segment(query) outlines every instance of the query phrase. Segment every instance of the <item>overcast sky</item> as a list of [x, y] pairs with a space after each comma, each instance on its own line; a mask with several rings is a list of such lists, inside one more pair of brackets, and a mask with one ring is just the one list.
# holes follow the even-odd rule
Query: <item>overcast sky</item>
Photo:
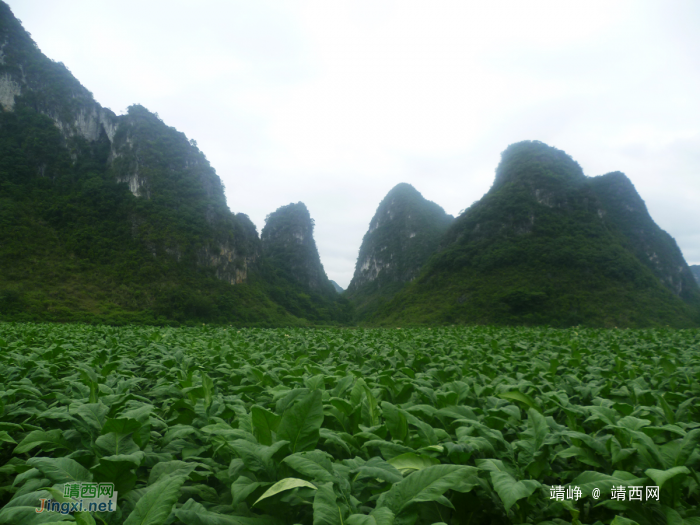
[[700, 1], [477, 1], [401, 1], [129, 0], [8, 0], [13, 11], [47, 57], [63, 62], [101, 104], [120, 114], [138, 102], [196, 141], [224, 182], [230, 210], [248, 214], [261, 232], [266, 215], [287, 203], [304, 201], [316, 222], [316, 243], [328, 276], [345, 288], [352, 277], [361, 240], [380, 201], [393, 186], [406, 181], [453, 216], [480, 198], [491, 186], [501, 152], [512, 142], [537, 139], [569, 153], [590, 177], [621, 170], [632, 180], [656, 222], [676, 239], [689, 265], [700, 261]]

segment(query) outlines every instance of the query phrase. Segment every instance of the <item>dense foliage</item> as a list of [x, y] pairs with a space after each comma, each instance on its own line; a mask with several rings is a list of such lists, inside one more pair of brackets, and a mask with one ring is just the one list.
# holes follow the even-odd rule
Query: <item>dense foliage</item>
[[615, 326], [698, 326], [700, 322], [700, 291], [674, 241], [654, 223], [630, 181], [620, 174], [587, 179], [573, 161], [560, 151], [540, 143], [525, 142], [509, 147], [504, 153], [494, 186], [484, 197], [456, 219], [444, 236], [442, 249], [424, 268], [421, 276], [377, 312], [372, 321], [381, 324], [475, 322], [480, 323]]
[[[282, 525], [286, 524], [373, 525], [525, 523], [570, 525], [620, 523], [697, 525], [700, 521], [700, 331], [505, 329], [487, 327], [399, 330], [242, 330], [215, 328], [119, 328], [78, 325], [1, 324], [0, 329], [0, 523], [32, 525], [71, 517], [34, 512], [41, 497], [61, 500], [65, 481], [113, 482], [119, 494], [116, 513], [75, 514], [78, 523]], [[635, 486], [659, 486], [659, 500], [612, 500], [613, 492]], [[564, 495], [566, 487], [579, 497]]]
[[698, 302], [698, 290], [691, 270], [686, 265], [681, 252], [675, 240], [655, 223], [648, 212], [645, 203], [636, 191], [631, 181], [623, 173], [615, 172], [590, 179], [590, 183], [603, 210], [606, 226], [614, 230], [623, 245], [641, 262], [650, 269], [661, 282], [688, 302]]
[[[178, 179], [176, 170], [171, 185], [159, 180], [153, 167], [150, 179], [173, 198], [135, 198], [107, 164], [111, 146], [106, 139], [93, 143], [73, 137], [78, 152], [74, 162], [54, 122], [25, 104], [26, 100], [20, 97], [13, 112], [0, 112], [0, 314], [5, 319], [106, 322], [116, 324], [132, 322], [160, 323], [193, 321], [279, 324], [299, 322], [273, 302], [254, 278], [245, 286], [231, 286], [197, 260], [199, 251], [216, 240], [236, 246], [241, 258], [254, 251], [257, 234], [247, 217], [233, 217], [222, 202], [210, 226], [206, 221], [206, 198], [193, 189], [186, 173]], [[141, 108], [132, 108], [130, 113], [139, 114], [135, 127], [144, 119], [166, 136], [177, 134]], [[177, 158], [179, 148], [161, 145], [159, 151], [170, 159]], [[159, 139], [158, 133], [150, 129], [150, 137]]]

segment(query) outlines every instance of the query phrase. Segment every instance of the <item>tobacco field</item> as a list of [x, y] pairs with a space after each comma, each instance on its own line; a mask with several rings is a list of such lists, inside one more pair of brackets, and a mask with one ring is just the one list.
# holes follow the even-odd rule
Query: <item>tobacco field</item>
[[[0, 524], [21, 525], [74, 521], [83, 524], [289, 525], [538, 524], [700, 524], [700, 330], [619, 330], [465, 327], [402, 329], [271, 329], [122, 327], [1, 323], [0, 328]], [[112, 482], [119, 496], [115, 512], [37, 512], [42, 497], [65, 502], [65, 482]]]

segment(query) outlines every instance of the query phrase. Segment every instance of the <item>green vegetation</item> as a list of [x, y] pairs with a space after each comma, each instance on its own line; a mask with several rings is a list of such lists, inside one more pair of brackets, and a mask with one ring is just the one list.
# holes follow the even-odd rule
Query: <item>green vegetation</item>
[[427, 200], [411, 184], [401, 183], [394, 187], [380, 203], [365, 235], [360, 249], [354, 275], [345, 295], [356, 304], [356, 319], [363, 321], [371, 318], [380, 307], [388, 302], [407, 283], [418, 276], [425, 263], [438, 249], [440, 240], [453, 220], [439, 205]]
[[654, 222], [647, 210], [644, 202], [636, 191], [631, 181], [622, 173], [617, 172], [593, 178], [590, 182], [605, 211], [605, 219], [609, 228], [614, 229], [624, 246], [641, 262], [650, 269], [661, 282], [687, 302], [698, 302], [698, 290], [692, 272], [685, 262], [683, 256], [674, 239]]
[[[453, 524], [697, 524], [700, 519], [700, 372], [700, 331], [495, 328], [274, 330], [210, 328], [128, 328], [0, 323], [0, 523], [33, 525], [61, 516], [35, 513], [40, 498], [61, 498], [66, 481], [113, 482], [118, 493], [116, 513], [75, 514], [78, 523], [221, 524]], [[658, 499], [629, 500], [629, 486], [660, 488]], [[626, 499], [612, 499], [622, 486]]]
[[504, 152], [491, 192], [455, 220], [407, 184], [396, 185], [381, 203], [360, 248], [355, 274], [348, 290], [339, 296], [324, 272], [313, 237], [313, 221], [303, 203], [291, 204], [272, 213], [260, 237], [248, 216], [228, 210], [221, 181], [195, 143], [138, 104], [121, 117], [100, 106], [66, 67], [45, 57], [5, 4], [0, 1], [1, 78], [5, 106], [0, 113], [0, 319], [7, 321], [41, 321], [165, 325], [211, 323], [258, 327], [367, 324], [390, 325], [474, 323], [567, 326], [700, 326], [700, 291], [674, 240], [654, 223], [630, 181], [618, 172], [589, 180], [568, 154], [535, 141], [513, 144]]
[[505, 151], [492, 189], [478, 202], [456, 219], [443, 238], [442, 250], [427, 263], [420, 276], [381, 308], [370, 321], [380, 325], [469, 323], [568, 326], [574, 325], [635, 327], [654, 326], [690, 327], [700, 325], [700, 291], [673, 239], [654, 224], [629, 180], [619, 173], [587, 180], [575, 162], [562, 152], [537, 142], [523, 142], [511, 146]]
[[305, 318], [317, 323], [349, 322], [352, 317], [352, 307], [347, 299], [339, 296], [325, 272], [313, 237], [314, 223], [306, 206], [301, 202], [280, 207], [266, 218], [266, 224], [261, 234], [263, 253], [266, 259], [263, 274], [266, 280], [268, 293], [272, 299], [296, 316]]
[[692, 273], [698, 284], [700, 284], [700, 265], [692, 265], [689, 267]]
[[287, 326], [334, 323], [347, 314], [348, 303], [308, 307], [309, 296], [293, 288], [265, 258], [254, 224], [243, 214], [232, 214], [226, 204], [222, 182], [195, 143], [141, 106], [131, 106], [126, 115], [118, 116], [98, 105], [90, 94], [64, 66], [44, 57], [5, 3], [0, 2], [0, 42], [4, 42], [1, 74], [21, 86], [21, 96], [14, 97], [14, 108], [0, 111], [0, 319], [24, 321], [73, 321], [121, 325], [130, 323], [171, 324], [206, 322], [252, 326]]
[[[192, 150], [183, 135], [168, 127], [142, 108], [130, 108], [128, 124], [137, 140], [141, 132], [160, 142], [159, 147], [136, 149], [149, 181], [158, 190], [151, 199], [133, 197], [125, 184], [116, 182], [122, 163], [110, 168], [106, 162], [111, 149], [106, 139], [93, 143], [74, 137], [77, 161], [73, 163], [57, 128], [49, 118], [36, 112], [20, 97], [13, 112], [0, 112], [0, 314], [4, 319], [163, 324], [200, 321], [266, 325], [307, 323], [282, 310], [264, 291], [264, 284], [253, 275], [246, 285], [230, 286], [225, 280], [245, 263], [245, 257], [256, 252], [258, 240], [253, 224], [244, 215], [232, 216], [221, 197], [218, 202], [202, 193], [200, 179], [209, 174], [214, 185], [218, 180], [201, 153]], [[203, 253], [215, 253], [216, 242], [233, 248], [239, 258], [223, 276], [199, 260]], [[192, 166], [182, 173], [150, 159], [150, 152], [173, 163], [187, 164], [177, 156], [183, 148], [202, 164], [200, 175]]]

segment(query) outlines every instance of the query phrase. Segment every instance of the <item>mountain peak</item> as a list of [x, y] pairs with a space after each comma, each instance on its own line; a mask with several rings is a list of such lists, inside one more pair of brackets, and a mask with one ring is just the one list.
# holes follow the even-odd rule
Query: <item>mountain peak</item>
[[426, 199], [411, 184], [401, 183], [391, 189], [380, 203], [365, 235], [359, 253], [354, 276], [347, 290], [350, 296], [355, 297], [366, 306], [367, 311], [372, 310], [371, 304], [380, 296], [391, 296], [402, 286], [416, 277], [424, 263], [437, 249], [441, 236], [453, 219], [438, 205]]
[[501, 155], [501, 160], [497, 169], [492, 189], [499, 188], [505, 184], [523, 182], [539, 185], [560, 182], [581, 182], [585, 180], [585, 176], [579, 164], [564, 152], [541, 142], [528, 140], [512, 144], [506, 148]]
[[290, 281], [295, 282], [308, 292], [312, 292], [327, 296], [335, 296], [336, 292], [329, 280], [322, 265], [313, 235], [314, 223], [307, 208], [303, 202], [289, 204], [281, 207], [266, 217], [266, 223], [261, 233], [261, 239], [264, 253], [286, 276]]

